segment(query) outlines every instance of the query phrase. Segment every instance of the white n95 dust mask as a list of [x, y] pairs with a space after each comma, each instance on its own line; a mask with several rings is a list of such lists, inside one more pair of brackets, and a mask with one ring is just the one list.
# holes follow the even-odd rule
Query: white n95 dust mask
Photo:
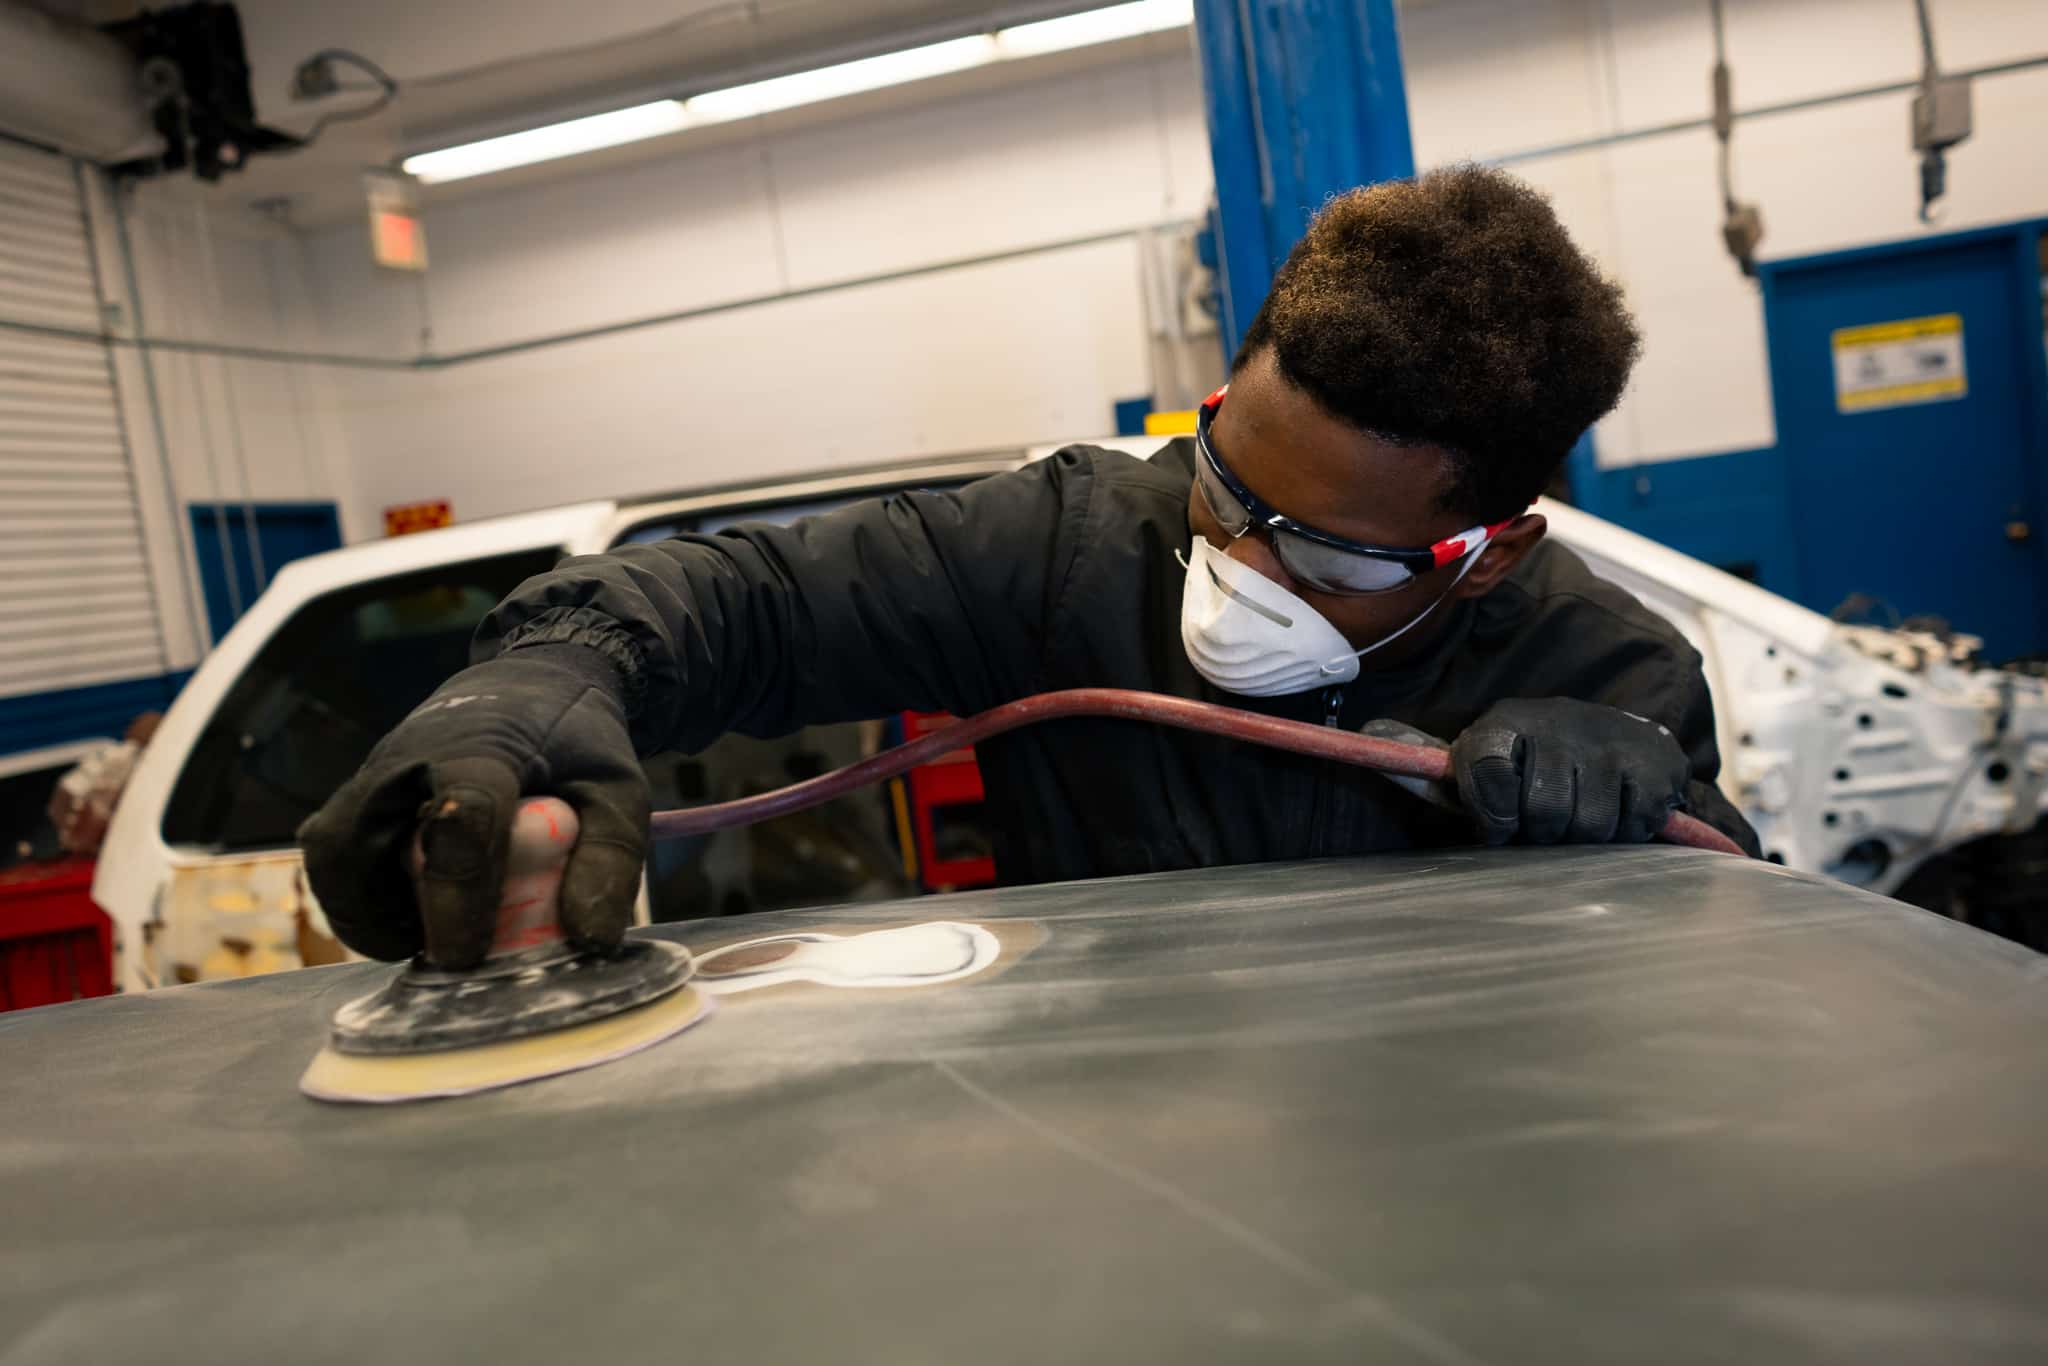
[[1326, 618], [1295, 594], [1254, 569], [1228, 557], [1199, 535], [1182, 563], [1187, 569], [1180, 628], [1186, 653], [1198, 673], [1216, 687], [1242, 696], [1278, 696], [1347, 683], [1359, 675], [1359, 658], [1392, 642], [1421, 622], [1455, 590], [1488, 541], [1483, 536], [1467, 551], [1453, 584], [1413, 619], [1365, 649], [1355, 649]]

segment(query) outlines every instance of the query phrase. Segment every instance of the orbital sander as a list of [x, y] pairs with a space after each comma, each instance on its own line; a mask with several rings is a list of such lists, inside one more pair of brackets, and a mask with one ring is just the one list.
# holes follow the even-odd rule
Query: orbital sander
[[[687, 948], [661, 941], [630, 939], [609, 954], [577, 949], [565, 940], [556, 914], [563, 871], [580, 829], [574, 810], [561, 800], [544, 797], [523, 801], [510, 832], [506, 871], [489, 956], [476, 968], [451, 972], [418, 955], [380, 989], [347, 1004], [336, 1013], [327, 1043], [300, 1078], [303, 1093], [326, 1101], [382, 1103], [462, 1095], [598, 1065], [643, 1049], [679, 1033], [708, 1014], [712, 1000], [689, 985], [695, 968]], [[421, 857], [415, 846], [412, 869], [418, 877]]]

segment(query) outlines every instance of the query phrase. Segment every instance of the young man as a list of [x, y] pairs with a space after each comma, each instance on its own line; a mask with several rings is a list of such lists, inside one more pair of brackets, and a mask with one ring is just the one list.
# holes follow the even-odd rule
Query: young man
[[[698, 749], [730, 729], [760, 736], [912, 708], [968, 714], [1035, 692], [1089, 685], [1152, 690], [1352, 728], [1387, 719], [1454, 742], [1463, 816], [1427, 804], [1375, 773], [1124, 720], [1070, 721], [1016, 732], [979, 747], [1002, 877], [1014, 883], [1472, 842], [1645, 841], [1681, 805], [1753, 848], [1756, 837], [1713, 786], [1719, 762], [1701, 661], [1672, 628], [1544, 538], [1545, 520], [1527, 511], [1582, 432], [1617, 402], [1640, 344], [1619, 292], [1574, 247], [1541, 196], [1502, 173], [1467, 166], [1354, 192], [1326, 206], [1283, 267], [1199, 433], [1142, 460], [1083, 446], [955, 493], [905, 494], [781, 527], [751, 526], [571, 560], [518, 588], [479, 631], [478, 659], [397, 728], [301, 833], [312, 885], [342, 940], [364, 953], [469, 965], [487, 949], [509, 818], [521, 794], [554, 793], [580, 809], [583, 833], [564, 877], [563, 921], [577, 941], [605, 947], [623, 934], [645, 848], [649, 799], [635, 753]], [[417, 828], [427, 856], [418, 909], [400, 859]]]

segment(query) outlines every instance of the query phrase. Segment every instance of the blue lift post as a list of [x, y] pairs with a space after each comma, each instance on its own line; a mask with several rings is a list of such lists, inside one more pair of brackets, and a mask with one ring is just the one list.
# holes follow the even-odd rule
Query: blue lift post
[[1274, 273], [1321, 204], [1334, 194], [1374, 182], [1411, 176], [1415, 171], [1393, 0], [1195, 0], [1196, 26], [1217, 195], [1215, 221], [1226, 353], [1233, 354], [1268, 290]]

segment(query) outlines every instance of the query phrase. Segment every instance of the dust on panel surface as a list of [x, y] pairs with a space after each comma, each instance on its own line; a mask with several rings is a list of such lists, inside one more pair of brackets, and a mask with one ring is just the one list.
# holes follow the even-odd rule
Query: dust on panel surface
[[1461, 852], [1225, 870], [659, 928], [699, 947], [791, 932], [847, 933], [930, 918], [990, 927], [1011, 956], [973, 978], [930, 988], [854, 992], [800, 984], [730, 996], [708, 1025], [613, 1066], [468, 1100], [360, 1112], [316, 1105], [294, 1089], [333, 1012], [386, 969], [350, 964], [0, 1018], [1, 1362], [292, 1360], [1384, 1361], [2039, 1360], [2048, 1344], [2044, 1272], [2048, 1059], [2042, 959], [1925, 913], [1767, 866], [1671, 849]]

